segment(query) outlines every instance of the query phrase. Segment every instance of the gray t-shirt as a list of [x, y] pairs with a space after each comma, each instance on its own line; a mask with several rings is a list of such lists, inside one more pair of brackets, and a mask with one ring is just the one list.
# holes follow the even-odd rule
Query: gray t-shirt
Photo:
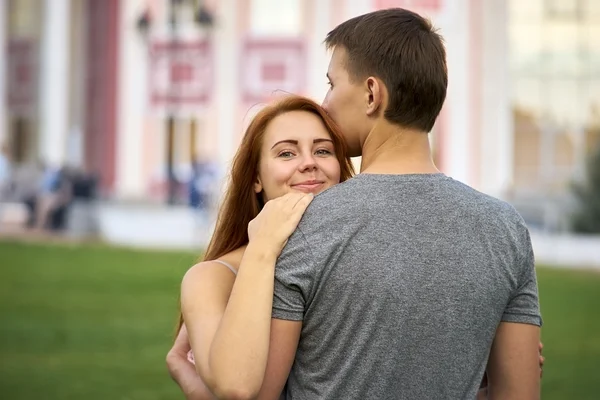
[[287, 386], [287, 398], [293, 400], [364, 399], [473, 399], [481, 382], [496, 329], [501, 321], [541, 325], [534, 260], [528, 231], [522, 219], [511, 205], [481, 193], [442, 174], [420, 175], [372, 175], [362, 174], [317, 196], [307, 210], [295, 233], [291, 236], [276, 266], [273, 318], [303, 321], [300, 342]]

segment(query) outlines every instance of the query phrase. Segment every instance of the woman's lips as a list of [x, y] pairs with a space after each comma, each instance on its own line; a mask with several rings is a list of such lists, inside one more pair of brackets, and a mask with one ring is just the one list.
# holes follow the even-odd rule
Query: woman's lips
[[306, 181], [296, 184], [292, 185], [292, 188], [305, 192], [314, 192], [319, 190], [324, 186], [324, 182], [322, 181]]

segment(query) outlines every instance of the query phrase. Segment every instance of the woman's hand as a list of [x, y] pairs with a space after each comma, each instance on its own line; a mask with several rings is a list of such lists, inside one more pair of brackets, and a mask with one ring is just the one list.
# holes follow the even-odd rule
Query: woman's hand
[[288, 239], [295, 230], [303, 215], [306, 209], [314, 197], [312, 194], [300, 193], [290, 193], [276, 199], [267, 202], [257, 217], [250, 222], [248, 226], [249, 243], [256, 243], [267, 248], [272, 249], [276, 257], [280, 254]]
[[545, 356], [544, 358], [542, 354], [543, 350], [543, 345], [540, 341], [539, 346], [539, 355], [540, 373], [540, 378], [544, 377], [543, 376], [543, 367], [545, 360]]

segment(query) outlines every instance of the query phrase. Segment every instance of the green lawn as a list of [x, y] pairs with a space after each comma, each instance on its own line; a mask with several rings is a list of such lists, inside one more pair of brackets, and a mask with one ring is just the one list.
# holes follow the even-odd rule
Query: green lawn
[[[0, 398], [10, 400], [40, 399], [51, 400], [79, 399], [100, 400], [149, 400], [182, 398], [166, 373], [164, 358], [170, 342], [176, 317], [178, 285], [184, 271], [194, 262], [196, 254], [186, 253], [146, 252], [89, 245], [81, 246], [26, 244], [0, 241]], [[539, 269], [539, 280], [544, 320], [543, 338], [547, 360], [543, 382], [543, 399], [598, 399], [600, 395], [600, 273]]]
[[177, 298], [180, 280], [185, 270], [193, 263], [196, 256], [192, 254], [142, 252], [98, 246], [67, 246], [0, 243], [0, 398], [10, 400], [57, 399], [149, 400], [182, 398], [167, 374], [164, 360], [173, 332], [177, 315]]

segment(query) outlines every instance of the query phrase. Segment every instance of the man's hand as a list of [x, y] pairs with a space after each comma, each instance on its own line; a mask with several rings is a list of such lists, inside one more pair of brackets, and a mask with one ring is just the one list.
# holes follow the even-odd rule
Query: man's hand
[[193, 364], [188, 361], [188, 354], [191, 349], [186, 328], [184, 323], [175, 341], [173, 346], [166, 356], [166, 362], [169, 373], [173, 380], [178, 384], [185, 396], [186, 400], [214, 400], [214, 397], [205, 385], [200, 377], [197, 373]]

